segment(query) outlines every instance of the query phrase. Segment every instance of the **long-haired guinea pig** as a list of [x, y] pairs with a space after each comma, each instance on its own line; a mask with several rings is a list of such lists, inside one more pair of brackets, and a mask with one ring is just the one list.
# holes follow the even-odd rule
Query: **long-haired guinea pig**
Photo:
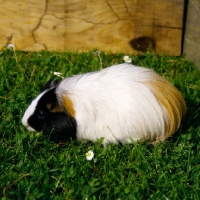
[[182, 119], [186, 111], [186, 104], [180, 92], [171, 84], [153, 71], [149, 69], [128, 64], [119, 64], [97, 71], [65, 78], [59, 82], [50, 81], [44, 86], [42, 91], [32, 102], [25, 112], [22, 121], [23, 125], [30, 131], [42, 131], [44, 135], [50, 136], [50, 139], [57, 142], [63, 142], [71, 139], [95, 141], [100, 138], [104, 138], [103, 144], [112, 143], [130, 143], [131, 141], [148, 140], [153, 142], [162, 141], [172, 135], [179, 127]]

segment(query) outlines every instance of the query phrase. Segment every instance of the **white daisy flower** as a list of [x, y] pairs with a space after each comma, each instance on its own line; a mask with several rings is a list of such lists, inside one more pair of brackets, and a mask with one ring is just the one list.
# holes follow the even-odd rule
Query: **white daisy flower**
[[56, 76], [63, 78], [62, 73], [58, 72], [52, 72], [51, 70], [51, 74], [52, 73]]
[[94, 55], [98, 55], [98, 57], [101, 53], [101, 51], [99, 50], [97, 51], [96, 52], [95, 50]]
[[90, 161], [92, 160], [94, 156], [94, 152], [91, 150], [90, 150], [84, 155], [86, 155], [86, 159]]
[[7, 47], [9, 50], [13, 50], [14, 52], [15, 48], [14, 44], [8, 44]]
[[61, 76], [63, 74], [59, 72], [54, 72], [53, 74], [57, 76]]
[[128, 56], [124, 56], [123, 59], [125, 63], [131, 63], [132, 61], [132, 59]]

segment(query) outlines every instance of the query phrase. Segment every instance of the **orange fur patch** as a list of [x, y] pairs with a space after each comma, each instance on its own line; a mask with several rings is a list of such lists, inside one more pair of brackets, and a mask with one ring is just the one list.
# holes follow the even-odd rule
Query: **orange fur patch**
[[154, 79], [154, 80], [144, 84], [147, 84], [153, 92], [159, 103], [164, 107], [168, 114], [168, 119], [169, 121], [166, 120], [165, 127], [165, 138], [156, 138], [161, 141], [170, 136], [178, 129], [181, 123], [181, 121], [186, 112], [186, 104], [181, 94], [177, 88], [176, 88], [170, 83], [158, 75], [156, 75]]
[[70, 97], [66, 96], [62, 96], [62, 100], [63, 106], [64, 106], [66, 111], [70, 116], [74, 118], [75, 116], [75, 110], [74, 109], [72, 99], [71, 101]]

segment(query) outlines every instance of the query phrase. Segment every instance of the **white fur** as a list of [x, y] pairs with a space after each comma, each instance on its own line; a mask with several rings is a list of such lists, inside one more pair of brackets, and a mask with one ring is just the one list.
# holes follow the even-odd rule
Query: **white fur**
[[72, 99], [75, 111], [75, 118], [77, 122], [77, 140], [85, 139], [95, 141], [99, 138], [104, 137], [104, 144], [119, 141], [123, 143], [130, 142], [130, 138], [136, 141], [143, 139], [155, 139], [164, 137], [165, 131], [165, 122], [169, 123], [166, 111], [162, 105], [161, 106], [149, 87], [145, 83], [155, 78], [156, 73], [152, 70], [127, 64], [122, 64], [120, 65], [116, 65], [102, 70], [98, 72], [93, 72], [64, 79], [60, 84], [56, 90], [57, 97], [60, 97], [66, 95]]

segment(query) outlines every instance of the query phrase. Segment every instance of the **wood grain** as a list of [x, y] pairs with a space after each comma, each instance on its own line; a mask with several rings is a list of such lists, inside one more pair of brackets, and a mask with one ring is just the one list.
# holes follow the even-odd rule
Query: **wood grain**
[[156, 53], [160, 54], [167, 53], [171, 55], [181, 55], [182, 24], [183, 16], [184, 0], [139, 0], [90, 0], [88, 4], [88, 0], [62, 0], [58, 1], [50, 0], [29, 0], [25, 1], [15, 0], [0, 0], [0, 16], [4, 16], [0, 18], [0, 48], [14, 41], [16, 49], [28, 51], [51, 50], [88, 50], [96, 48], [100, 50], [117, 52], [132, 53], [138, 53], [141, 51], [146, 51], [151, 45]]
[[186, 23], [186, 27], [184, 41], [184, 52], [186, 56], [187, 59], [191, 61], [200, 69], [200, 53], [199, 55], [200, 49], [200, 1], [198, 0], [190, 0], [188, 5], [188, 9]]

